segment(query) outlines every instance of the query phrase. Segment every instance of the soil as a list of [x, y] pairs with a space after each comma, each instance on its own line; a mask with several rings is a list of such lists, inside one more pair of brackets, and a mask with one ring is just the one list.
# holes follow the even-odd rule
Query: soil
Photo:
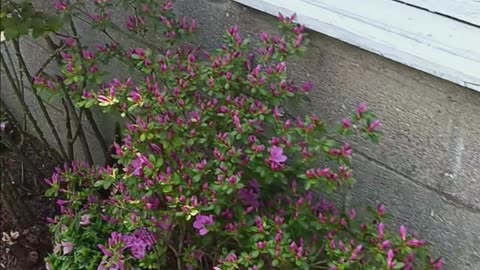
[[[0, 270], [36, 270], [45, 269], [44, 257], [51, 251], [51, 240], [47, 225], [46, 218], [54, 216], [54, 208], [51, 202], [42, 197], [46, 187], [43, 183], [43, 177], [50, 175], [59, 162], [54, 151], [47, 149], [36, 139], [31, 136], [19, 134], [18, 129], [12, 128], [2, 132], [2, 141], [0, 141], [0, 179], [2, 200], [0, 202], [0, 232], [1, 236], [0, 247]], [[15, 143], [13, 148], [10, 143]]]

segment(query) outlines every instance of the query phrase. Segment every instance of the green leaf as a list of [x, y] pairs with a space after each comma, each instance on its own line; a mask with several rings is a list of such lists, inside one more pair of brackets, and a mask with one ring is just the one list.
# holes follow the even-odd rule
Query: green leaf
[[312, 185], [311, 181], [306, 181], [305, 184], [305, 190], [307, 190], [308, 191], [311, 187], [311, 183]]
[[170, 193], [172, 190], [172, 185], [165, 185], [162, 190], [164, 193]]

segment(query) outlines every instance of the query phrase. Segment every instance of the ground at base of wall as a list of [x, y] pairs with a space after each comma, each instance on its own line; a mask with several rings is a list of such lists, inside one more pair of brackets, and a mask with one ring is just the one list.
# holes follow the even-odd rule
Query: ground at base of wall
[[[45, 269], [44, 257], [51, 251], [51, 241], [45, 217], [54, 215], [52, 204], [43, 198], [44, 187], [39, 184], [38, 188], [32, 187], [31, 183], [35, 178], [32, 173], [21, 161], [16, 153], [2, 146], [0, 157], [1, 179], [0, 179], [2, 198], [0, 202], [0, 270], [41, 270]], [[20, 150], [33, 162], [33, 168], [38, 168], [37, 174], [41, 171], [45, 174], [51, 173], [57, 164], [53, 154], [48, 151], [38, 149], [41, 144], [35, 138], [23, 137]], [[13, 194], [15, 204], [7, 206], [8, 200], [5, 195]], [[19, 216], [24, 217], [20, 222]]]

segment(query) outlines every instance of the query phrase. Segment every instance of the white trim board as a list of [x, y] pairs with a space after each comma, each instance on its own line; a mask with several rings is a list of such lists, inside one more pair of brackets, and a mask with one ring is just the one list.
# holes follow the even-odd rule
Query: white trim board
[[297, 21], [309, 28], [412, 67], [480, 92], [480, 28], [447, 17], [391, 0], [363, 0], [359, 2], [355, 0], [233, 0], [269, 14], [276, 15], [280, 12], [286, 15], [297, 13]]

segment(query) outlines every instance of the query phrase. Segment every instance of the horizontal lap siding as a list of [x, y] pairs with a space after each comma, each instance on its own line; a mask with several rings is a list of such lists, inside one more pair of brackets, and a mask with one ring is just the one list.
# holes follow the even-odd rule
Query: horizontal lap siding
[[480, 91], [480, 27], [478, 27], [393, 0], [362, 0], [360, 4], [357, 0], [235, 0], [238, 2], [265, 12], [276, 15], [280, 12], [288, 14], [296, 13], [299, 22], [314, 30], [412, 67], [472, 89]]
[[435, 12], [449, 16], [475, 25], [480, 26], [480, 0], [400, 0], [400, 1]]

